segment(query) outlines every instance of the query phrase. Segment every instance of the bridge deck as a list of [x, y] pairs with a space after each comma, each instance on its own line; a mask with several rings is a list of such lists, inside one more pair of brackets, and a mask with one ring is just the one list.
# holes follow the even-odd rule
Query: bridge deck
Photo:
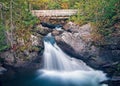
[[73, 15], [77, 14], [78, 10], [74, 9], [64, 9], [60, 10], [33, 10], [31, 11], [33, 15], [37, 16], [38, 17], [44, 17], [57, 18], [68, 18], [72, 15]]

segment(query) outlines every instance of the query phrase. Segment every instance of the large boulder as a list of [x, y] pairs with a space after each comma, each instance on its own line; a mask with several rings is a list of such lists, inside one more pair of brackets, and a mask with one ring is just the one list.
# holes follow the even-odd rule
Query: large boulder
[[6, 52], [1, 52], [0, 54], [0, 58], [3, 59], [4, 59], [4, 63], [6, 63], [12, 65], [13, 64], [15, 60], [14, 55], [11, 51], [4, 51]]
[[[26, 69], [30, 68], [28, 69], [32, 68], [30, 69], [36, 68], [40, 68], [41, 62], [40, 63], [41, 59], [41, 55], [38, 54], [41, 54], [42, 49], [41, 48], [42, 45], [38, 42], [39, 40], [37, 36], [32, 35], [31, 39], [32, 43], [32, 45], [28, 48], [30, 49], [24, 49], [23, 51], [10, 49], [6, 50], [7, 51], [0, 52], [0, 64], [6, 66], [5, 68], [7, 68], [9, 66], [18, 68], [22, 68], [21, 67]], [[39, 62], [38, 60], [39, 58]]]
[[[57, 42], [57, 43], [63, 50], [64, 51], [68, 54], [77, 58], [79, 58], [86, 62], [89, 65], [95, 68], [100, 68], [104, 65], [112, 63], [115, 61], [119, 60], [120, 52], [119, 50], [116, 50], [119, 47], [117, 46], [109, 46], [103, 46], [103, 48], [100, 44], [100, 46], [96, 46], [93, 41], [92, 30], [92, 28], [90, 24], [88, 24], [81, 26], [81, 27], [71, 22], [69, 23], [68, 24], [64, 26], [65, 31], [61, 34], [60, 35], [56, 35], [55, 38]], [[106, 47], [110, 48], [114, 48], [115, 50], [114, 50], [106, 49]]]
[[41, 25], [37, 25], [33, 30], [33, 31], [38, 33], [39, 34], [43, 35], [44, 36], [48, 34], [48, 33], [52, 31], [52, 29], [45, 27], [44, 27]]

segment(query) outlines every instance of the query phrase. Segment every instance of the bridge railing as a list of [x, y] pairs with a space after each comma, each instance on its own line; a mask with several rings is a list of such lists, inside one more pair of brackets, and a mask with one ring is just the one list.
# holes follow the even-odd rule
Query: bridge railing
[[60, 10], [33, 10], [31, 11], [33, 15], [37, 16], [38, 17], [68, 17], [72, 15], [76, 15], [78, 12], [78, 10], [77, 9], [64, 9]]

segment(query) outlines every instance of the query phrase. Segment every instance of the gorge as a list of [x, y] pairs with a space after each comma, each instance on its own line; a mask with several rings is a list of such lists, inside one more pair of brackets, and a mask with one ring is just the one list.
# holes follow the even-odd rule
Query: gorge
[[44, 37], [44, 46], [45, 48], [43, 54], [43, 68], [33, 72], [33, 73], [28, 74], [28, 77], [26, 71], [24, 76], [24, 74], [21, 75], [17, 74], [17, 75], [11, 82], [7, 82], [5, 86], [10, 86], [8, 85], [15, 86], [49, 86], [107, 86], [107, 84], [99, 84], [103, 81], [107, 80], [106, 74], [101, 71], [95, 70], [85, 64], [82, 60], [71, 57], [63, 52], [57, 45], [53, 36], [52, 36], [50, 32], [48, 35]]
[[[40, 60], [38, 57], [34, 59], [36, 59], [29, 63], [25, 62], [25, 64], [21, 62], [21, 64], [17, 64], [18, 66], [16, 70], [16, 66], [14, 69], [11, 70], [15, 70], [15, 74], [11, 75], [11, 73], [6, 76], [10, 75], [10, 80], [8, 79], [2, 81], [3, 86], [10, 86], [8, 85], [17, 86], [15, 85], [20, 86], [107, 86], [107, 84], [101, 84], [103, 83], [107, 80], [109, 80], [106, 75], [107, 74], [99, 70], [101, 64], [108, 63], [103, 58], [99, 57], [94, 58], [94, 57], [91, 56], [99, 56], [99, 48], [95, 47], [96, 46], [91, 45], [92, 41], [91, 36], [91, 29], [90, 24], [84, 25], [81, 28], [73, 24], [75, 23], [69, 22], [66, 29], [56, 28], [55, 28], [52, 30], [48, 28], [40, 26], [39, 24], [40, 29], [38, 30], [42, 30], [42, 32], [43, 34], [43, 31], [47, 31], [43, 38], [44, 49], [43, 53], [38, 56], [40, 56]], [[85, 36], [89, 36], [87, 38], [83, 37]], [[19, 71], [23, 71], [22, 73]], [[92, 58], [94, 59], [89, 59]], [[12, 75], [12, 79], [11, 77]]]
[[0, 86], [120, 86], [120, 0], [61, 0], [0, 0]]

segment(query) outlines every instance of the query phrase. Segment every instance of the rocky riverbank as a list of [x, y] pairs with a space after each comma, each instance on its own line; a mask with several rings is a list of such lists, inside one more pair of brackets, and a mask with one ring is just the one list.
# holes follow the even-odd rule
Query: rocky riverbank
[[93, 34], [92, 27], [90, 24], [88, 24], [81, 26], [81, 27], [71, 22], [70, 22], [64, 26], [65, 31], [61, 34], [59, 35], [55, 35], [55, 39], [56, 39], [58, 45], [68, 54], [74, 57], [81, 59], [85, 62], [90, 66], [96, 69], [101, 70], [102, 70], [107, 73], [109, 77], [112, 77], [112, 81], [118, 83], [116, 85], [115, 84], [114, 85], [110, 83], [110, 86], [116, 86], [118, 86], [120, 78], [120, 45], [120, 36], [112, 36], [108, 38], [104, 38], [104, 41], [101, 40], [101, 43], [99, 43], [93, 40], [94, 36], [91, 34]]
[[[4, 71], [3, 68], [5, 68], [5, 70], [12, 71], [10, 70], [18, 71], [23, 69], [24, 71], [25, 69], [28, 71], [37, 69], [42, 67], [42, 52], [44, 48], [43, 41], [42, 42], [43, 37], [49, 33], [50, 32], [53, 34], [57, 43], [61, 49], [69, 55], [82, 60], [92, 67], [99, 70], [102, 70], [107, 73], [108, 76], [113, 80], [109, 81], [110, 85], [111, 86], [119, 86], [120, 74], [120, 35], [115, 35], [108, 38], [104, 38], [104, 42], [102, 43], [97, 42], [94, 40], [93, 40], [94, 38], [91, 24], [87, 24], [82, 26], [77, 25], [71, 22], [70, 22], [63, 26], [63, 30], [50, 29], [41, 25], [37, 25], [37, 26], [33, 28], [34, 35], [33, 35], [31, 40], [33, 40], [33, 46], [37, 47], [37, 49], [40, 48], [40, 50], [36, 50], [36, 48], [30, 51], [26, 50], [25, 50], [22, 52], [17, 53], [19, 55], [15, 56], [16, 52], [11, 49], [0, 53], [0, 60], [1, 64], [0, 69], [0, 74]], [[26, 57], [28, 57], [28, 59], [23, 59]], [[19, 58], [16, 57], [18, 56]], [[104, 82], [107, 83], [109, 82]], [[12, 73], [13, 75], [13, 72]], [[112, 85], [113, 84], [115, 85]]]

